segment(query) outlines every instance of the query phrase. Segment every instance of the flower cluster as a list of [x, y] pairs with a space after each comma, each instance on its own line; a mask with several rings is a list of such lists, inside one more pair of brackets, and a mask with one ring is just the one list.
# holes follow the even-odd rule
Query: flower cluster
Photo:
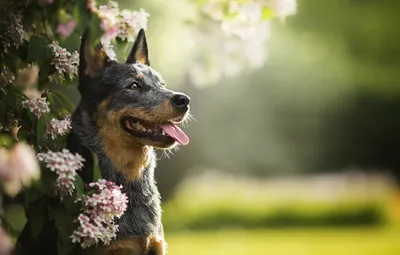
[[[112, 21], [110, 22], [105, 22], [106, 25], [112, 23], [116, 24], [117, 30], [114, 35], [122, 40], [126, 40], [130, 42], [134, 42], [134, 38], [141, 28], [147, 29], [147, 22], [149, 15], [143, 8], [137, 11], [122, 10], [120, 13], [118, 3], [113, 1], [109, 1], [107, 5], [100, 6], [98, 12], [100, 17], [107, 19]], [[109, 30], [109, 26], [104, 26], [103, 21], [100, 26], [106, 34]], [[113, 37], [108, 36], [109, 39]]]
[[49, 151], [46, 153], [38, 153], [37, 156], [39, 161], [47, 163], [45, 166], [58, 175], [55, 185], [57, 191], [60, 196], [71, 195], [75, 189], [74, 183], [76, 176], [76, 171], [82, 168], [85, 160], [78, 154], [73, 154], [66, 149], [64, 149], [60, 152], [55, 152]]
[[4, 67], [0, 74], [0, 89], [3, 90], [5, 89], [7, 85], [11, 84], [15, 79], [15, 77], [13, 73], [6, 67]]
[[130, 42], [133, 42], [136, 35], [141, 28], [147, 29], [147, 22], [149, 15], [143, 8], [138, 11], [120, 10], [119, 9], [118, 3], [113, 1], [109, 1], [107, 5], [102, 5], [97, 9], [94, 1], [88, 1], [87, 7], [92, 13], [97, 13], [100, 19], [100, 27], [103, 31], [103, 35], [101, 40], [104, 48], [109, 58], [114, 59], [116, 56], [113, 50], [112, 40], [116, 38]]
[[5, 121], [4, 123], [0, 123], [0, 132], [3, 131], [8, 132], [12, 130], [14, 128], [19, 127], [22, 121], [20, 118], [16, 118], [14, 114], [7, 111]]
[[4, 191], [8, 194], [12, 196], [16, 195], [24, 186], [29, 186], [33, 180], [40, 178], [40, 170], [39, 165], [35, 156], [34, 150], [28, 145], [23, 143], [19, 143], [13, 146], [9, 152], [5, 148], [0, 148], [0, 179], [3, 185]]
[[85, 195], [83, 198], [83, 212], [78, 216], [77, 221], [79, 223], [79, 227], [75, 230], [71, 236], [72, 241], [81, 243], [82, 249], [99, 243], [100, 241], [107, 245], [109, 244], [112, 239], [116, 237], [116, 233], [118, 230], [118, 226], [114, 221], [115, 218], [120, 218], [127, 209], [128, 199], [125, 193], [122, 193], [122, 186], [117, 186], [112, 182], [102, 179], [97, 182], [88, 184], [91, 189], [95, 192], [90, 195]]
[[208, 53], [201, 52], [194, 60], [189, 71], [193, 85], [202, 86], [216, 84], [223, 75], [232, 76], [249, 69], [259, 68], [265, 63], [266, 54], [264, 47], [270, 33], [270, 18], [275, 17], [283, 19], [296, 12], [296, 0], [279, 0], [261, 1], [253, 0], [243, 1], [235, 0], [229, 1], [209, 0], [201, 3], [200, 8], [203, 17], [207, 17], [209, 22], [204, 22], [200, 25], [206, 26], [198, 36], [197, 41], [206, 48], [219, 54], [213, 54], [206, 59], [202, 56]]
[[126, 40], [129, 42], [133, 42], [134, 40], [134, 36], [138, 33], [141, 28], [146, 29], [147, 29], [147, 20], [149, 16], [149, 14], [143, 9], [138, 10], [140, 11], [135, 11], [123, 10], [120, 15], [120, 17], [117, 24], [118, 28], [118, 37], [122, 40]]
[[46, 134], [52, 136], [50, 137], [54, 140], [58, 135], [62, 136], [69, 132], [69, 131], [71, 128], [71, 120], [69, 116], [68, 116], [61, 120], [58, 120], [54, 118], [52, 118], [48, 124]]
[[296, 13], [297, 8], [297, 4], [296, 0], [272, 0], [270, 3], [270, 5], [274, 11], [274, 14], [276, 17], [284, 19], [285, 18], [288, 16], [293, 15]]
[[33, 98], [22, 102], [22, 106], [27, 109], [34, 114], [39, 118], [40, 118], [42, 114], [50, 112], [50, 108], [49, 107], [50, 103], [45, 100], [47, 99], [43, 97], [41, 98]]
[[72, 54], [65, 49], [59, 46], [57, 42], [53, 41], [49, 46], [52, 50], [54, 54], [51, 64], [56, 68], [56, 72], [49, 76], [50, 81], [54, 81], [58, 83], [63, 83], [66, 74], [71, 81], [78, 72], [79, 60], [79, 54], [76, 50]]
[[22, 44], [24, 38], [26, 33], [23, 27], [22, 22], [22, 17], [20, 13], [13, 10], [9, 10], [8, 12], [4, 13], [7, 17], [2, 19], [3, 22], [0, 23], [0, 25], [8, 28], [4, 33], [0, 34], [0, 41], [3, 47], [7, 48], [11, 47], [11, 45], [17, 48]]

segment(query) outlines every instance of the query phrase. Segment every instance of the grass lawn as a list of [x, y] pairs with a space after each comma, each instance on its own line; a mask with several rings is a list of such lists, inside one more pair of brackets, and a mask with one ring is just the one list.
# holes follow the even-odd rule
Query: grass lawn
[[253, 254], [262, 255], [370, 255], [400, 255], [400, 228], [356, 228], [354, 229], [292, 229], [270, 230], [228, 230], [209, 232], [196, 232], [166, 233], [166, 238], [169, 245], [169, 254], [174, 255], [249, 255]]

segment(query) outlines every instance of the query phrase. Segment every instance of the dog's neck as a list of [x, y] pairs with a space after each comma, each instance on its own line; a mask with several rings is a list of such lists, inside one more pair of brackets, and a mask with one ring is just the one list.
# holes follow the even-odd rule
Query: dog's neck
[[[135, 236], [141, 236], [160, 231], [161, 221], [161, 215], [160, 196], [154, 180], [154, 169], [156, 165], [156, 156], [152, 148], [137, 148], [133, 150], [135, 154], [129, 157], [133, 159], [142, 160], [145, 158], [146, 164], [141, 166], [140, 177], [132, 179], [123, 172], [118, 169], [112, 161], [111, 158], [119, 155], [109, 155], [104, 149], [103, 143], [97, 131], [96, 123], [91, 114], [78, 106], [72, 117], [72, 127], [71, 136], [78, 137], [76, 143], [88, 149], [97, 155], [100, 170], [103, 178], [114, 182], [118, 185], [122, 185], [124, 191], [127, 195], [129, 200], [128, 208], [123, 217], [118, 221], [119, 227], [119, 238]], [[91, 156], [89, 151], [86, 156]]]

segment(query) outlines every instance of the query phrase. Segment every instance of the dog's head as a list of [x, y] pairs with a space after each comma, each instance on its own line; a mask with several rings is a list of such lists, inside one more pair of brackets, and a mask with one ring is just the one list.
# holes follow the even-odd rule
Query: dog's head
[[119, 63], [109, 59], [104, 49], [100, 44], [93, 50], [90, 46], [89, 34], [85, 33], [83, 37], [80, 55], [80, 68], [79, 72], [80, 80], [78, 88], [86, 107], [91, 108], [95, 119], [100, 136], [109, 147], [121, 148], [148, 146], [159, 148], [171, 148], [178, 144], [186, 145], [190, 140], [176, 124], [181, 123], [188, 116], [190, 98], [185, 94], [172, 91], [166, 88], [165, 83], [159, 74], [149, 66], [148, 49], [144, 30], [141, 30], [137, 37], [125, 63]]

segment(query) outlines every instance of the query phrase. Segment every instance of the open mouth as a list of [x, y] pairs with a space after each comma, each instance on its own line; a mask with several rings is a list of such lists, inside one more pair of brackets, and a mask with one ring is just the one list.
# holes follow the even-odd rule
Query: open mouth
[[152, 141], [162, 143], [168, 143], [172, 141], [175, 141], [181, 145], [187, 145], [189, 142], [189, 138], [178, 126], [171, 122], [159, 123], [152, 123], [129, 116], [122, 118], [121, 123], [124, 129], [133, 136], [141, 138], [146, 138]]

